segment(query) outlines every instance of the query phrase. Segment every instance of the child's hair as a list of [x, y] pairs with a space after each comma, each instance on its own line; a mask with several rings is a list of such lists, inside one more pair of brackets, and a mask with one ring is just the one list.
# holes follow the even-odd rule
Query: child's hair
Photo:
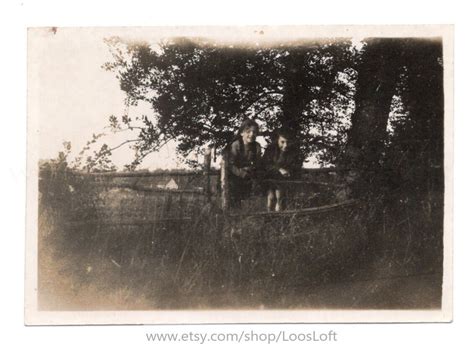
[[224, 147], [223, 152], [227, 154], [230, 150], [232, 143], [236, 141], [242, 141], [242, 139], [241, 135], [245, 130], [249, 128], [254, 127], [257, 129], [257, 134], [259, 131], [259, 126], [256, 121], [255, 121], [251, 119], [248, 118], [244, 119], [240, 126], [238, 130], [233, 136], [226, 146]]
[[259, 129], [259, 125], [254, 120], [247, 118], [242, 122], [242, 123], [238, 131], [238, 133], [239, 135], [247, 129], [252, 127], [256, 127], [258, 133]]
[[280, 128], [274, 132], [274, 136], [273, 140], [276, 141], [278, 141], [279, 137], [282, 137], [286, 139], [290, 142], [294, 142], [294, 135], [290, 129], [286, 128]]

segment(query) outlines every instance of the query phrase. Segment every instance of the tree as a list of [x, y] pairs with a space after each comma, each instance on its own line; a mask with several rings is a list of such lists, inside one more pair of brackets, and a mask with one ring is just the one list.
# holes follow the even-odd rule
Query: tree
[[[430, 165], [442, 166], [443, 158], [443, 86], [442, 47], [440, 40], [434, 40], [407, 38], [388, 38], [380, 39], [367, 39], [358, 69], [357, 91], [355, 98], [355, 110], [352, 116], [352, 125], [348, 137], [348, 141], [343, 163], [356, 173], [353, 183], [354, 190], [362, 193], [377, 186], [387, 187], [387, 177], [392, 174], [399, 175], [391, 178], [398, 188], [405, 178], [400, 176], [403, 170], [417, 176], [416, 180], [410, 179], [408, 190], [417, 189], [430, 171]], [[393, 132], [390, 136], [387, 127], [390, 113], [393, 109], [395, 103], [401, 110], [402, 116], [392, 121]], [[388, 174], [387, 169], [393, 172]]]
[[403, 105], [403, 115], [395, 120], [386, 155], [386, 165], [392, 167], [398, 167], [400, 183], [410, 185], [413, 191], [424, 193], [431, 189], [442, 190], [444, 186], [444, 174], [443, 170], [444, 154], [444, 122], [443, 53], [441, 40], [411, 40], [407, 45], [407, 51], [398, 93]]
[[346, 156], [352, 166], [356, 165], [358, 169], [370, 169], [373, 165], [377, 165], [384, 147], [384, 142], [387, 135], [386, 131], [392, 100], [403, 63], [402, 58], [404, 51], [401, 46], [399, 39], [385, 39], [370, 39], [366, 41], [366, 46], [361, 58], [361, 62], [358, 67], [358, 76], [355, 99], [355, 110], [352, 116], [352, 126], [349, 133]]
[[141, 101], [151, 104], [154, 113], [152, 117], [144, 116], [139, 119], [131, 119], [126, 115], [121, 118], [111, 117], [111, 123], [116, 128], [139, 129], [139, 134], [134, 146], [138, 154], [134, 164], [138, 164], [143, 156], [151, 152], [170, 139], [178, 141], [178, 153], [185, 156], [192, 151], [200, 151], [205, 145], [212, 144], [222, 149], [230, 140], [244, 117], [251, 117], [260, 122], [265, 136], [282, 125], [292, 128], [305, 156], [316, 154], [325, 162], [334, 162], [345, 138], [355, 85], [356, 74], [354, 68], [358, 55], [350, 40], [311, 41], [250, 48], [246, 46], [220, 45], [208, 41], [179, 38], [160, 42], [156, 44], [125, 42], [116, 37], [107, 40], [114, 58], [113, 62], [105, 63], [105, 68], [116, 73], [121, 89], [127, 94], [126, 105], [131, 107]]

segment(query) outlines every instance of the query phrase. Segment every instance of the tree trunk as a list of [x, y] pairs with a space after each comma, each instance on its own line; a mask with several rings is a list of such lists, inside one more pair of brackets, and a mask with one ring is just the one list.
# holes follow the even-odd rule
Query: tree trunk
[[290, 130], [295, 139], [298, 139], [301, 132], [301, 124], [302, 114], [310, 98], [310, 95], [307, 80], [307, 75], [305, 71], [306, 55], [304, 51], [295, 50], [291, 52], [289, 59], [286, 65], [286, 71], [283, 100], [282, 103], [282, 115], [280, 121], [282, 126]]
[[[402, 148], [404, 160], [399, 166], [399, 171], [403, 172], [404, 190], [409, 191], [413, 205], [412, 210], [424, 211], [419, 206], [424, 204], [427, 217], [424, 222], [431, 222], [430, 232], [438, 231], [439, 239], [442, 244], [442, 233], [444, 198], [444, 101], [442, 47], [442, 41], [425, 40], [421, 42], [416, 42], [408, 57], [407, 66], [406, 92], [403, 96], [407, 107], [408, 113], [402, 133], [397, 133], [397, 148]], [[416, 233], [421, 237], [424, 235]]]
[[443, 166], [444, 154], [444, 94], [443, 85], [442, 42], [423, 41], [425, 42], [417, 42], [412, 50], [407, 63], [407, 91], [405, 100], [409, 114], [409, 119], [411, 126], [410, 131], [405, 135], [414, 141], [425, 144], [412, 149], [417, 150], [417, 157], [418, 165], [427, 168], [431, 166]]
[[352, 126], [348, 135], [348, 142], [343, 163], [353, 173], [348, 175], [348, 179], [356, 193], [366, 189], [372, 182], [373, 174], [378, 168], [387, 135], [387, 124], [392, 100], [403, 63], [404, 51], [404, 39], [389, 39], [369, 39], [358, 70], [358, 77], [355, 101], [355, 109], [352, 119]]

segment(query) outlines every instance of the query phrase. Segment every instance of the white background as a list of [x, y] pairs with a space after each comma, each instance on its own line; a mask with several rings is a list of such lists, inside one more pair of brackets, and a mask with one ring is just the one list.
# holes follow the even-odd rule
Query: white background
[[24, 240], [26, 157], [26, 27], [37, 26], [116, 26], [120, 25], [145, 26], [170, 25], [214, 25], [353, 24], [455, 24], [455, 95], [454, 262], [454, 322], [449, 324], [364, 324], [286, 326], [287, 330], [327, 332], [331, 329], [338, 331], [338, 345], [392, 345], [421, 343], [432, 345], [457, 343], [470, 344], [474, 288], [472, 282], [473, 245], [472, 208], [472, 176], [473, 88], [472, 9], [458, 1], [430, 1], [425, 3], [401, 0], [392, 2], [382, 1], [259, 1], [221, 1], [213, 3], [208, 1], [122, 1], [25, 1], [3, 1], [1, 7], [0, 53], [1, 146], [1, 214], [0, 267], [1, 273], [0, 312], [1, 316], [0, 343], [5, 345], [16, 344], [78, 345], [91, 344], [135, 345], [146, 344], [145, 332], [193, 330], [197, 332], [234, 331], [248, 329], [277, 332], [285, 326], [279, 325], [253, 326], [195, 326], [191, 327], [149, 326], [97, 327], [23, 327]]

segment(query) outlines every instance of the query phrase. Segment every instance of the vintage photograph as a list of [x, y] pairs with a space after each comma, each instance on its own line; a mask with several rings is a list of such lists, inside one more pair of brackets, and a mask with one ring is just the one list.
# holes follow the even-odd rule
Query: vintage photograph
[[451, 181], [452, 161], [452, 26], [388, 26], [264, 27], [30, 28], [28, 32], [28, 193], [26, 243], [26, 324], [263, 322], [319, 322], [450, 321], [452, 317]]

